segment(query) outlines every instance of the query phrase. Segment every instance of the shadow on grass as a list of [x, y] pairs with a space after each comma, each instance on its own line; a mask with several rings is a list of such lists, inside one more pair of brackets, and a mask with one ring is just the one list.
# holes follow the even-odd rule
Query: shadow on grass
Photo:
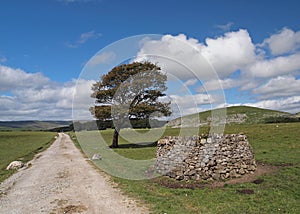
[[157, 146], [157, 142], [141, 142], [143, 143], [138, 143], [134, 144], [134, 143], [127, 144], [123, 144], [119, 145], [118, 149], [134, 148], [144, 148], [151, 147], [155, 147]]

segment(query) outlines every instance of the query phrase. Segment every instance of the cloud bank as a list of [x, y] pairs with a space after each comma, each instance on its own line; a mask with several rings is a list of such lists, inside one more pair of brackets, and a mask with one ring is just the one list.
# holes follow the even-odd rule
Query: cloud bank
[[91, 92], [90, 88], [94, 81], [80, 80], [74, 80], [64, 83], [58, 83], [51, 80], [40, 73], [29, 73], [19, 69], [15, 69], [5, 66], [0, 66], [0, 76], [2, 77], [0, 80], [0, 120], [72, 120], [72, 104], [74, 93], [80, 94], [79, 96], [82, 103], [91, 104], [90, 94]]
[[[195, 90], [199, 93], [207, 92], [208, 94], [213, 91], [220, 90], [220, 84], [225, 92], [225, 93], [234, 90], [240, 92], [239, 99], [243, 99], [242, 94], [246, 94], [250, 95], [254, 102], [250, 104], [255, 106], [264, 107], [280, 110], [294, 112], [300, 112], [300, 105], [297, 101], [297, 94], [299, 94], [300, 61], [299, 40], [300, 31], [296, 32], [288, 28], [284, 28], [267, 38], [260, 44], [254, 44], [250, 34], [246, 29], [241, 29], [237, 31], [228, 32], [221, 36], [214, 38], [206, 38], [204, 42], [201, 42], [196, 39], [187, 37], [186, 35], [182, 34], [176, 36], [168, 35], [163, 36], [160, 40], [146, 40], [138, 54], [137, 60], [149, 60], [157, 63], [167, 72], [186, 82], [186, 86], [195, 85], [195, 76], [202, 85]], [[180, 62], [192, 72], [183, 72], [182, 68], [174, 66], [173, 61]], [[293, 100], [290, 105], [283, 105], [282, 100]], [[277, 99], [282, 105], [275, 105], [272, 107], [270, 103], [275, 103]], [[231, 97], [226, 97], [230, 104], [234, 99]], [[154, 56], [162, 56], [170, 60], [165, 60]], [[265, 99], [272, 99], [274, 102], [263, 101]], [[250, 97], [244, 97], [244, 100], [250, 100]], [[209, 68], [208, 64], [212, 66], [213, 69]], [[210, 74], [216, 72], [215, 76]]]
[[[254, 44], [248, 31], [244, 29], [228, 32], [215, 38], [207, 38], [202, 42], [194, 38], [190, 38], [183, 34], [175, 35], [165, 35], [156, 40], [146, 39], [142, 42], [136, 60], [149, 60], [157, 63], [164, 70], [181, 81], [182, 87], [186, 87], [190, 94], [180, 94], [180, 86], [177, 93], [169, 94], [169, 98], [175, 100], [184, 109], [183, 113], [188, 114], [203, 110], [218, 101], [219, 95], [215, 93], [221, 86], [227, 96], [227, 106], [237, 104], [237, 97], [240, 104], [300, 113], [300, 50], [300, 31], [294, 31], [288, 28], [284, 28], [265, 39], [259, 44]], [[63, 83], [53, 81], [41, 73], [35, 73], [5, 66], [0, 64], [0, 120], [68, 120], [72, 119], [72, 99], [76, 92], [76, 108], [86, 110], [83, 114], [78, 113], [77, 118], [91, 117], [87, 110], [94, 102], [90, 97], [93, 80], [73, 80]], [[92, 31], [81, 35], [79, 39], [72, 44], [76, 46], [83, 44], [95, 36], [96, 32]], [[94, 64], [109, 62], [115, 56], [113, 52], [94, 59]], [[194, 106], [189, 105], [190, 100], [194, 102]]]

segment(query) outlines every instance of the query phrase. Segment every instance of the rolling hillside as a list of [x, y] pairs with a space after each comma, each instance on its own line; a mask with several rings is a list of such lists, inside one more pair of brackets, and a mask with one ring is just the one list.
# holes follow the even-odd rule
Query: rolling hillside
[[73, 122], [67, 121], [0, 121], [0, 130], [47, 130], [59, 127], [67, 126], [71, 124]]
[[[285, 117], [289, 117], [293, 114], [291, 114], [284, 112], [259, 108], [246, 106], [235, 106], [221, 109], [211, 110], [190, 115], [185, 116], [181, 118], [177, 118], [168, 122], [167, 126], [178, 127], [176, 126], [187, 127], [192, 127], [208, 125], [213, 121], [222, 124], [226, 123], [227, 124], [251, 124], [264, 123], [267, 118], [274, 117], [279, 117], [283, 116]], [[225, 117], [222, 117], [224, 112]]]
[[[244, 106], [233, 106], [225, 109], [221, 109], [211, 110], [194, 114], [188, 115], [181, 118], [177, 118], [172, 120], [167, 123], [167, 126], [176, 127], [193, 127], [209, 125], [212, 120], [212, 114], [214, 117], [214, 121], [217, 121], [217, 123], [238, 124], [251, 124], [264, 123], [267, 118], [276, 117], [289, 117], [300, 118], [300, 113], [295, 114], [291, 114], [286, 112], [264, 109], [254, 107]], [[70, 121], [0, 121], [0, 131], [7, 130], [48, 130], [60, 127], [64, 127], [68, 126], [73, 123]], [[225, 112], [226, 110], [226, 118], [222, 118], [221, 114]]]
[[300, 116], [300, 112], [297, 113], [292, 116], [297, 117], [299, 118]]

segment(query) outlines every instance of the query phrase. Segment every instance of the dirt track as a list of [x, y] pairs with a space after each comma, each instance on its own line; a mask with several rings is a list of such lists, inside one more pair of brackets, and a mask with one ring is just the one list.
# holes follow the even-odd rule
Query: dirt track
[[121, 214], [144, 213], [148, 213], [147, 209], [137, 205], [136, 202], [121, 194], [117, 189], [113, 188], [111, 184], [105, 176], [95, 170], [84, 158], [80, 152], [73, 144], [68, 135], [61, 133], [52, 146], [31, 162], [32, 166], [18, 172], [5, 181], [0, 186], [0, 213], [20, 213], [24, 214], [41, 213], [93, 213], [97, 214], [116, 213]]

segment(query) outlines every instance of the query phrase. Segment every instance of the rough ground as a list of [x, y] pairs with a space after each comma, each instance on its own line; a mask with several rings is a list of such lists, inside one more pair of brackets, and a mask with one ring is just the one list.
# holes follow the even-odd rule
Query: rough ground
[[117, 213], [119, 214], [148, 213], [147, 209], [139, 205], [134, 201], [125, 196], [118, 190], [112, 187], [112, 185], [104, 175], [96, 171], [83, 157], [80, 151], [73, 144], [68, 135], [61, 133], [51, 147], [37, 157], [31, 162], [32, 166], [16, 173], [0, 185], [0, 213], [6, 213], [4, 214], [15, 213], [29, 214], [36, 213], [81, 213], [110, 214]]

